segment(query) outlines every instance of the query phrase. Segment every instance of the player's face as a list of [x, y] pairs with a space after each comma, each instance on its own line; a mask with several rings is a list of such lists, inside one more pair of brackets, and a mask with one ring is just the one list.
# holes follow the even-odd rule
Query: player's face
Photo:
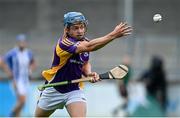
[[83, 38], [84, 38], [85, 33], [86, 31], [86, 27], [84, 23], [78, 23], [80, 24], [75, 24], [69, 27], [68, 32], [68, 34], [72, 37], [77, 39], [80, 40]]
[[26, 41], [19, 41], [18, 44], [19, 48], [22, 49], [26, 48], [27, 46], [27, 45]]

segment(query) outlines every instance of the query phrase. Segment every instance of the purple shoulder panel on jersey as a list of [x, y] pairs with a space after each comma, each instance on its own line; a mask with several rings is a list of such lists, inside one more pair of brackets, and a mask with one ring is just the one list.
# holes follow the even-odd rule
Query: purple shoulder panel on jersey
[[72, 38], [68, 38], [67, 40], [73, 43], [71, 45], [67, 45], [63, 43], [62, 38], [59, 39], [59, 44], [60, 48], [70, 53], [75, 53], [76, 52], [77, 44], [80, 43]]

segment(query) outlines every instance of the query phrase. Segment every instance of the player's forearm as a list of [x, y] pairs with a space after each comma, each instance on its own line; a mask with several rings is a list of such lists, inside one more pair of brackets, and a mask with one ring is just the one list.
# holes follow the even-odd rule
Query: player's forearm
[[97, 38], [95, 39], [90, 41], [89, 44], [90, 51], [94, 51], [103, 47], [110, 42], [116, 38], [119, 38], [123, 36], [129, 35], [132, 30], [130, 26], [129, 28], [128, 25], [126, 28], [126, 24], [122, 24], [122, 22], [120, 25], [116, 26], [115, 30], [111, 32], [103, 37]]
[[82, 69], [84, 77], [85, 76], [89, 76], [87, 75], [91, 74], [92, 70], [91, 72], [91, 64], [88, 62], [87, 62], [83, 65]]
[[88, 47], [90, 50], [91, 51], [95, 51], [103, 47], [110, 42], [115, 39], [111, 34], [107, 34], [109, 35], [106, 35], [102, 37], [94, 39], [89, 42]]
[[33, 71], [35, 70], [37, 66], [34, 60], [33, 60], [30, 65], [30, 70]]
[[11, 71], [5, 63], [2, 63], [2, 67], [4, 71], [10, 79], [14, 76], [13, 75]]

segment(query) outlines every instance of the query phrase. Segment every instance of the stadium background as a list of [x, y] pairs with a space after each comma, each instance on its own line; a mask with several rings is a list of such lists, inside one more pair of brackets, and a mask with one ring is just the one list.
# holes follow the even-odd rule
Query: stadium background
[[[149, 66], [149, 61], [153, 54], [160, 54], [164, 59], [168, 82], [168, 99], [170, 104], [176, 104], [174, 105], [170, 105], [167, 114], [170, 116], [180, 116], [180, 97], [178, 94], [180, 87], [179, 75], [180, 63], [179, 61], [180, 57], [180, 42], [179, 38], [180, 26], [179, 24], [180, 18], [178, 11], [180, 11], [180, 1], [178, 0], [120, 0], [44, 0], [0, 0], [0, 53], [1, 55], [14, 46], [16, 35], [20, 33], [26, 33], [28, 38], [29, 47], [33, 50], [38, 66], [37, 70], [33, 73], [33, 77], [31, 87], [27, 104], [22, 114], [25, 116], [32, 116], [33, 114], [38, 96], [37, 85], [42, 84], [43, 82], [40, 74], [43, 69], [47, 69], [51, 65], [52, 48], [63, 31], [63, 14], [69, 11], [80, 11], [86, 16], [89, 22], [87, 35], [90, 39], [104, 35], [113, 29], [115, 25], [122, 21], [126, 21], [132, 25], [134, 29], [133, 34], [121, 40], [116, 40], [102, 49], [91, 54], [91, 61], [93, 70], [100, 73], [110, 69], [118, 64], [122, 63], [122, 57], [126, 54], [132, 55], [131, 56], [133, 71], [132, 79], [137, 79], [143, 70]], [[88, 99], [88, 116], [112, 116], [111, 112], [116, 105], [121, 102], [121, 101], [116, 90], [116, 86], [115, 82], [111, 82], [107, 82], [97, 83], [93, 85], [88, 83], [85, 89]], [[15, 100], [12, 90], [10, 81], [4, 80], [0, 82], [0, 116], [7, 116]], [[152, 18], [155, 13], [161, 13], [163, 17], [163, 21], [159, 23], [153, 23]], [[58, 111], [55, 115], [66, 116], [66, 110], [62, 111]], [[1, 78], [6, 78], [6, 75], [0, 71]]]

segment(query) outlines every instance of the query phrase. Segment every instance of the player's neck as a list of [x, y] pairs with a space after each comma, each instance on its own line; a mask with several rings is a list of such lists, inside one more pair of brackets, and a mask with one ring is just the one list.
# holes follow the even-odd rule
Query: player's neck
[[24, 47], [18, 47], [21, 52], [22, 52], [26, 49]]

